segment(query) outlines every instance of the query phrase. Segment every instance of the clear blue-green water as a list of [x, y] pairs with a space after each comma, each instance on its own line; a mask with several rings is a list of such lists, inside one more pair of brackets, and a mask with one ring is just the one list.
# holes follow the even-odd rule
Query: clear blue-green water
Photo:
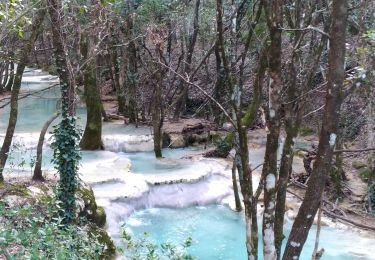
[[[244, 219], [242, 214], [235, 212], [224, 206], [218, 205], [211, 205], [204, 207], [193, 207], [181, 209], [161, 208], [153, 208], [136, 211], [125, 221], [126, 225], [128, 231], [137, 237], [142, 237], [143, 232], [148, 232], [153, 242], [158, 243], [170, 242], [176, 245], [180, 245], [189, 237], [193, 238], [193, 243], [188, 252], [197, 259], [206, 260], [213, 260], [217, 259], [230, 260], [243, 260], [247, 259], [246, 255]], [[373, 240], [364, 238], [355, 233], [348, 231], [324, 227], [321, 232], [320, 245], [325, 251], [322, 259], [333, 260], [344, 260], [375, 259], [364, 255], [358, 255], [362, 253], [366, 254], [373, 245]], [[300, 259], [311, 259], [312, 252], [315, 241], [315, 225], [311, 230]], [[288, 233], [290, 229], [290, 224], [286, 224], [286, 232]], [[260, 242], [259, 249], [261, 253], [261, 243]]]
[[[163, 151], [164, 160], [156, 159], [153, 152], [118, 152], [118, 153], [107, 151], [81, 151], [82, 159], [81, 168], [90, 163], [98, 163], [103, 162], [102, 164], [111, 159], [120, 158], [128, 158], [131, 162], [131, 172], [139, 174], [155, 174], [160, 173], [164, 174], [189, 167], [191, 165], [191, 161], [183, 158], [186, 156], [202, 153], [202, 150], [198, 148], [183, 148], [173, 149], [165, 148]], [[33, 147], [26, 147], [23, 143], [11, 148], [5, 170], [5, 174], [10, 174], [14, 176], [21, 175], [32, 175], [32, 170], [36, 157], [36, 149]], [[53, 169], [52, 161], [52, 151], [48, 145], [43, 148], [43, 154], [42, 169], [47, 170]]]
[[[56, 103], [60, 96], [60, 91], [58, 87], [55, 87], [41, 92], [35, 93], [52, 85], [52, 83], [43, 82], [39, 84], [23, 84], [21, 88], [20, 98], [18, 106], [18, 116], [16, 130], [19, 133], [24, 133], [39, 132], [47, 119], [56, 111]], [[6, 107], [0, 110], [0, 131], [5, 130], [8, 123], [9, 113], [9, 106]], [[77, 116], [83, 119], [85, 118], [85, 110], [78, 106], [77, 112]], [[21, 97], [26, 94], [30, 95], [25, 98]], [[54, 121], [58, 123], [58, 120]]]
[[163, 149], [162, 153], [165, 158], [161, 160], [155, 158], [154, 152], [144, 152], [126, 153], [126, 155], [131, 161], [132, 166], [131, 171], [135, 173], [142, 173], [146, 174], [151, 173], [168, 173], [168, 171], [176, 170], [181, 169], [190, 165], [191, 161], [183, 158], [186, 156], [202, 153], [202, 148], [192, 148], [190, 147], [188, 148], [168, 149], [170, 148]]

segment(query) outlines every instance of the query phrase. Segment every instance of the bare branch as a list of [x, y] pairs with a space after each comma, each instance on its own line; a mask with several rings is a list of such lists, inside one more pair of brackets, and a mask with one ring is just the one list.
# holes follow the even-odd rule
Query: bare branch
[[224, 114], [229, 121], [230, 121], [234, 128], [236, 128], [236, 125], [234, 121], [226, 110], [219, 102], [203, 89], [198, 85], [190, 81], [189, 77], [185, 77], [183, 76], [179, 73], [174, 70], [170, 67], [163, 63], [159, 61], [157, 63], [168, 69], [173, 73], [176, 75], [186, 83], [191, 86], [195, 87], [197, 89], [207, 97], [219, 107], [219, 108]]
[[329, 38], [330, 38], [330, 35], [322, 30], [316, 27], [310, 26], [310, 25], [307, 27], [303, 28], [299, 28], [293, 29], [295, 28], [281, 28], [283, 27], [279, 28], [284, 31], [305, 31], [310, 30], [315, 31]]

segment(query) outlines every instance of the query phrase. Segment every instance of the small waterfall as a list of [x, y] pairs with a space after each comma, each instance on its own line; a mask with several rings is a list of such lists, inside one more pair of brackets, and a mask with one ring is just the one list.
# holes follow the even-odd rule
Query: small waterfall
[[102, 139], [106, 150], [114, 152], [136, 152], [153, 151], [153, 135], [135, 135], [113, 134], [110, 135], [103, 135]]
[[[102, 138], [105, 148], [105, 150], [113, 152], [146, 152], [153, 151], [153, 135], [138, 135], [116, 134], [104, 134]], [[39, 133], [35, 132], [36, 133], [16, 133], [13, 138], [13, 145], [17, 147], [22, 147], [27, 149], [31, 149], [36, 148], [39, 136]], [[46, 134], [45, 139], [45, 145], [50, 145], [52, 141], [51, 138], [51, 134]], [[0, 142], [2, 143], [6, 134], [0, 134]]]
[[97, 182], [96, 175], [89, 174], [86, 179], [91, 181], [98, 204], [105, 207], [107, 215], [107, 224], [108, 230], [115, 238], [119, 233], [119, 223], [136, 210], [148, 208], [160, 207], [175, 208], [185, 208], [191, 206], [202, 206], [212, 204], [227, 204], [231, 199], [233, 195], [231, 180], [231, 171], [223, 161], [215, 160], [207, 160], [203, 159], [192, 163], [181, 169], [173, 170], [168, 170], [168, 173], [160, 174], [136, 174], [129, 172], [123, 172], [123, 179], [121, 181], [113, 179], [114, 175], [110, 172], [106, 181], [101, 181]]

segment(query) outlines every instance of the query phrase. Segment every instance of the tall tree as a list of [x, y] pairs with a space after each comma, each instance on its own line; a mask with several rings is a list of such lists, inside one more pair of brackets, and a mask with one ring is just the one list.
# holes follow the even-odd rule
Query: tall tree
[[[217, 49], [220, 54], [223, 66], [228, 95], [230, 98], [230, 107], [233, 115], [229, 118], [235, 130], [230, 135], [236, 152], [235, 157], [235, 161], [238, 172], [240, 185], [245, 209], [246, 244], [248, 259], [258, 259], [258, 235], [257, 212], [257, 203], [259, 195], [253, 194], [253, 189], [252, 170], [249, 164], [249, 156], [247, 132], [248, 128], [255, 120], [260, 103], [265, 70], [265, 61], [264, 50], [261, 50], [261, 55], [257, 58], [259, 59], [254, 82], [254, 93], [252, 102], [244, 109], [243, 98], [244, 77], [243, 70], [253, 33], [252, 33], [259, 20], [262, 7], [262, 2], [253, 7], [255, 11], [257, 5], [258, 8], [254, 15], [250, 15], [253, 20], [248, 30], [248, 35], [245, 42], [243, 50], [239, 58], [236, 58], [236, 48], [231, 46], [229, 55], [227, 52], [225, 46], [224, 31], [224, 6], [222, 0], [216, 0]], [[232, 8], [236, 12], [231, 14], [231, 33], [237, 36], [240, 33], [236, 30], [240, 27], [240, 20], [232, 17], [237, 17], [237, 13], [241, 12], [242, 8], [246, 8], [242, 5], [237, 6], [233, 5]], [[238, 75], [236, 74], [237, 70], [237, 65], [240, 69]], [[229, 57], [233, 58], [230, 61]], [[230, 115], [226, 114], [227, 118]]]
[[93, 0], [89, 16], [91, 17], [87, 29], [88, 33], [82, 33], [80, 47], [82, 56], [83, 56], [85, 65], [83, 68], [83, 75], [84, 93], [87, 111], [87, 119], [85, 129], [80, 144], [81, 149], [86, 150], [100, 150], [104, 149], [101, 136], [102, 136], [102, 106], [97, 76], [99, 74], [97, 60], [99, 59], [97, 51], [98, 39], [96, 36], [97, 32], [96, 29], [98, 25], [96, 21], [96, 17], [100, 12], [100, 2]]
[[124, 28], [124, 32], [125, 38], [128, 43], [125, 50], [126, 58], [125, 56], [126, 64], [126, 78], [125, 80], [127, 89], [126, 94], [126, 104], [125, 113], [129, 118], [129, 123], [136, 123], [138, 119], [137, 96], [138, 73], [137, 68], [137, 49], [135, 37], [135, 5], [133, 1], [129, 1], [127, 4], [128, 9], [128, 13], [126, 18], [126, 22]]
[[283, 259], [298, 259], [299, 257], [320, 204], [324, 189], [328, 173], [331, 171], [331, 167], [333, 152], [336, 142], [341, 105], [343, 96], [342, 91], [343, 83], [345, 76], [345, 53], [346, 35], [347, 13], [348, 9], [346, 0], [333, 0], [332, 11], [332, 23], [330, 33], [330, 40], [328, 66], [328, 79], [326, 93], [326, 100], [322, 126], [319, 138], [319, 143], [317, 157], [312, 174], [308, 183], [308, 188], [292, 228], [283, 257]]
[[6, 133], [0, 152], [0, 182], [3, 182], [3, 172], [8, 156], [16, 126], [18, 114], [18, 98], [21, 86], [21, 83], [24, 70], [29, 61], [29, 55], [32, 49], [40, 31], [46, 12], [44, 8], [39, 8], [32, 22], [31, 28], [31, 32], [29, 37], [25, 36], [22, 41], [23, 41], [23, 47], [17, 67], [14, 79], [10, 103], [10, 113], [8, 125]]
[[[325, 48], [328, 39], [326, 35], [313, 34], [312, 46], [301, 52], [301, 48], [307, 41], [308, 32], [299, 29], [308, 27], [312, 23], [316, 22], [313, 18], [315, 13], [323, 7], [319, 5], [313, 5], [314, 1], [304, 2], [298, 1], [293, 9], [286, 13], [288, 26], [295, 29], [295, 33], [291, 35], [292, 52], [290, 57], [286, 62], [286, 74], [284, 80], [284, 87], [286, 94], [283, 101], [284, 109], [284, 124], [286, 135], [283, 145], [276, 190], [277, 190], [275, 211], [275, 239], [276, 249], [278, 260], [281, 256], [281, 249], [284, 236], [283, 232], [286, 203], [286, 195], [289, 178], [292, 170], [292, 165], [294, 157], [294, 148], [296, 138], [301, 124], [304, 105], [306, 102], [306, 98], [302, 98], [303, 94], [313, 89], [313, 79], [320, 64], [322, 52]], [[329, 24], [327, 21], [324, 28], [329, 28]], [[300, 78], [299, 75], [305, 75]]]
[[[187, 24], [188, 22], [187, 17], [185, 17], [184, 31], [183, 34], [187, 35], [186, 46], [186, 50], [187, 50], [185, 63], [183, 65], [183, 70], [182, 75], [188, 75], [191, 70], [191, 65], [193, 57], [195, 47], [198, 35], [199, 27], [199, 14], [200, 0], [196, 0], [195, 2], [193, 20], [193, 30], [190, 35], [187, 30], [188, 26]], [[181, 81], [180, 80], [181, 90], [179, 96], [177, 97], [177, 101], [175, 110], [174, 115], [174, 119], [177, 120], [179, 119], [181, 113], [185, 111], [186, 102], [188, 98], [188, 85]]]
[[61, 113], [62, 119], [58, 127], [54, 129], [53, 134], [55, 139], [52, 145], [54, 152], [53, 157], [55, 166], [60, 176], [58, 188], [57, 198], [61, 203], [61, 209], [59, 213], [62, 218], [64, 223], [70, 223], [74, 221], [76, 208], [75, 199], [75, 195], [78, 185], [77, 173], [80, 156], [78, 152], [78, 141], [80, 137], [76, 129], [75, 108], [75, 78], [72, 74], [71, 65], [68, 59], [66, 43], [66, 31], [64, 28], [64, 9], [60, 0], [47, 0], [48, 6], [48, 11], [51, 21], [52, 39], [54, 50], [54, 54], [56, 69], [60, 80], [61, 96]]
[[270, 38], [270, 45], [268, 48], [268, 57], [269, 84], [268, 93], [269, 97], [268, 102], [268, 109], [266, 109], [266, 121], [268, 130], [266, 148], [262, 175], [265, 179], [264, 184], [264, 203], [263, 226], [262, 230], [263, 238], [263, 253], [265, 259], [276, 259], [277, 256], [276, 251], [274, 231], [275, 217], [276, 193], [276, 182], [278, 177], [277, 158], [280, 131], [281, 109], [281, 94], [283, 86], [281, 71], [281, 57], [282, 53], [281, 49], [282, 37], [281, 31], [283, 19], [283, 0], [277, 0], [273, 1], [264, 1], [264, 6]]

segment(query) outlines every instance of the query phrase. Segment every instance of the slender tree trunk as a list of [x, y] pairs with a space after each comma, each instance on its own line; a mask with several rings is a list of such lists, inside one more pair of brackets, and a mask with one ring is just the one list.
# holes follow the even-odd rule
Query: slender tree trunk
[[322, 127], [320, 134], [318, 152], [312, 175], [310, 178], [306, 194], [294, 223], [289, 237], [283, 257], [284, 260], [300, 258], [299, 257], [318, 209], [324, 189], [327, 176], [331, 169], [332, 160], [334, 147], [335, 147], [338, 128], [338, 123], [342, 100], [342, 87], [345, 74], [345, 70], [344, 66], [345, 62], [346, 22], [347, 18], [347, 0], [333, 0], [332, 13], [332, 23], [330, 33], [330, 41], [328, 79], [325, 109]]
[[[196, 0], [195, 3], [194, 12], [193, 31], [191, 35], [189, 37], [187, 49], [186, 59], [186, 63], [184, 67], [185, 68], [183, 74], [185, 75], [189, 75], [191, 69], [191, 65], [194, 51], [197, 38], [199, 29], [199, 14], [200, 0]], [[178, 97], [179, 100], [177, 101], [176, 106], [174, 113], [174, 120], [178, 120], [180, 116], [181, 113], [184, 112], [186, 106], [186, 102], [188, 98], [188, 85], [184, 83], [182, 83], [182, 88], [181, 93]]]
[[10, 62], [10, 66], [9, 79], [7, 85], [5, 87], [7, 91], [11, 91], [14, 83], [15, 77], [15, 66], [13, 61]]
[[[294, 140], [297, 136], [301, 120], [301, 114], [300, 107], [292, 102], [287, 108], [285, 123], [286, 131], [287, 135], [284, 142], [283, 147], [279, 171], [279, 178], [277, 184], [276, 202], [275, 215], [275, 243], [276, 247], [277, 259], [281, 259], [281, 252], [282, 242], [284, 238], [283, 230], [284, 223], [284, 219], [286, 203], [286, 198], [287, 186], [292, 169], [293, 160], [294, 154], [293, 148], [295, 144]], [[294, 92], [294, 94], [290, 93], [289, 97], [293, 97], [295, 100], [296, 90], [294, 86], [290, 85], [289, 86], [288, 92]]]
[[[225, 82], [224, 69], [222, 65], [222, 61], [220, 56], [220, 52], [218, 47], [216, 43], [215, 50], [216, 70], [216, 81], [213, 96], [217, 101], [221, 103], [225, 98], [225, 95], [223, 95], [225, 92]], [[213, 104], [213, 112], [215, 124], [216, 123], [220, 125], [222, 123], [221, 120], [221, 113], [220, 109], [215, 105], [217, 104]]]
[[[293, 52], [290, 64], [289, 65], [289, 70], [287, 82], [287, 99], [289, 103], [285, 107], [285, 119], [286, 137], [284, 142], [279, 170], [279, 175], [277, 185], [275, 217], [275, 240], [277, 259], [280, 259], [281, 255], [281, 248], [284, 237], [283, 231], [286, 200], [287, 185], [289, 180], [290, 172], [291, 174], [294, 154], [293, 148], [295, 144], [294, 141], [297, 136], [301, 121], [301, 109], [298, 98], [301, 93], [301, 89], [297, 85], [297, 78], [296, 65], [298, 61], [298, 56], [296, 52]], [[298, 35], [295, 39], [299, 39]]]
[[1, 94], [4, 90], [3, 80], [4, 74], [5, 68], [6, 70], [7, 62], [5, 61], [3, 62], [1, 62], [0, 65], [0, 92]]
[[24, 61], [20, 61], [17, 67], [16, 75], [14, 84], [11, 96], [10, 105], [10, 112], [8, 124], [5, 137], [0, 151], [0, 182], [4, 181], [3, 180], [3, 171], [7, 160], [16, 126], [18, 114], [18, 97], [21, 85], [22, 78], [23, 72], [26, 66]]
[[[345, 174], [343, 168], [343, 158], [342, 153], [337, 153], [335, 156], [335, 164], [331, 171], [330, 175], [333, 186], [333, 193], [332, 195], [337, 199], [341, 197], [342, 197], [343, 193], [342, 192], [342, 188], [341, 181], [343, 180], [342, 177], [346, 175]], [[339, 129], [337, 134], [336, 143], [336, 150], [342, 150], [343, 148], [343, 142], [342, 129]]]
[[152, 114], [153, 131], [154, 135], [154, 150], [156, 158], [161, 158], [162, 156], [162, 123], [163, 125], [162, 110], [161, 96], [162, 94], [161, 90], [162, 86], [162, 76], [160, 71], [159, 70], [156, 74], [155, 92], [154, 96]]
[[[231, 68], [224, 48], [224, 32], [223, 17], [224, 13], [222, 0], [216, 0], [217, 43], [217, 47], [222, 60], [226, 83], [230, 95], [237, 96], [231, 100], [231, 106], [235, 118], [235, 137], [234, 146], [236, 150], [236, 154], [235, 158], [236, 162], [245, 211], [246, 241], [247, 254], [249, 260], [258, 259], [258, 235], [257, 212], [257, 198], [253, 194], [252, 172], [249, 165], [248, 141], [247, 134], [247, 127], [252, 124], [256, 116], [259, 107], [261, 95], [262, 84], [265, 68], [263, 59], [259, 60], [254, 86], [254, 96], [253, 101], [249, 105], [244, 116], [242, 116], [242, 102], [241, 98], [242, 82], [241, 78], [239, 86], [236, 85], [236, 79], [233, 74], [235, 69]], [[246, 55], [246, 49], [243, 55]]]
[[283, 0], [276, 0], [274, 1], [265, 1], [264, 5], [271, 42], [268, 51], [268, 58], [270, 79], [269, 88], [269, 105], [266, 116], [266, 121], [269, 132], [267, 135], [267, 141], [262, 175], [265, 179], [264, 186], [264, 203], [263, 226], [262, 230], [263, 236], [263, 250], [264, 258], [269, 260], [277, 258], [274, 227], [275, 223], [276, 189], [276, 184], [278, 177], [277, 160], [278, 144], [280, 132], [281, 108], [281, 94], [283, 87], [281, 72], [281, 46], [282, 40], [281, 35], [281, 31], [283, 15]]
[[248, 258], [249, 260], [258, 259], [258, 235], [257, 212], [257, 200], [254, 198], [253, 193], [252, 172], [249, 166], [249, 158], [247, 140], [247, 129], [242, 129], [239, 133], [237, 137], [237, 152], [236, 161], [240, 183], [241, 191], [243, 199], [245, 210], [246, 239], [246, 243]]
[[321, 227], [321, 219], [322, 211], [321, 206], [322, 208], [321, 201], [318, 214], [317, 227], [317, 229], [315, 243], [313, 252], [312, 256], [312, 260], [316, 260], [320, 259], [319, 253], [318, 248], [319, 250], [319, 243]]
[[[368, 143], [368, 147], [375, 147], [375, 90], [375, 82], [373, 82], [369, 89], [368, 94], [368, 120], [367, 127]], [[370, 171], [370, 174], [368, 183], [369, 187], [368, 198], [368, 208], [370, 213], [373, 214], [375, 213], [375, 155], [374, 151], [370, 151], [368, 155], [368, 167]], [[372, 67], [375, 68], [375, 54], [372, 58]], [[372, 72], [374, 77], [375, 76], [375, 72]]]
[[86, 60], [87, 59], [92, 58], [92, 61], [88, 62], [84, 69], [83, 79], [84, 81], [84, 92], [86, 104], [87, 112], [87, 119], [85, 128], [84, 133], [80, 142], [81, 149], [86, 150], [103, 150], [104, 148], [101, 137], [102, 133], [102, 105], [100, 96], [100, 92], [97, 83], [97, 69], [96, 58], [89, 57], [95, 55], [94, 50], [95, 45], [93, 37], [89, 37], [86, 35], [82, 37], [81, 44], [81, 51]]
[[1, 88], [2, 92], [5, 88], [6, 90], [6, 86], [8, 81], [9, 76], [9, 72], [10, 68], [9, 69], [10, 63], [11, 62], [7, 61], [6, 64], [4, 72], [4, 76], [1, 86]]
[[110, 50], [111, 68], [111, 73], [113, 76], [113, 82], [116, 93], [118, 104], [118, 113], [120, 114], [124, 114], [125, 110], [125, 91], [122, 84], [120, 84], [120, 69], [118, 61], [118, 53], [116, 45], [120, 44], [119, 43], [118, 37], [113, 27], [116, 25], [111, 25], [110, 32], [111, 30], [111, 35], [110, 42], [112, 46]]
[[40, 28], [45, 16], [46, 10], [42, 8], [38, 10], [31, 27], [31, 34], [29, 39], [24, 41], [24, 45], [21, 54], [20, 62], [18, 63], [13, 86], [10, 103], [10, 112], [8, 125], [6, 133], [0, 152], [0, 183], [4, 181], [3, 175], [3, 171], [7, 160], [15, 129], [17, 121], [18, 113], [18, 97], [21, 86], [21, 83], [24, 70], [28, 62], [28, 58], [40, 31]]
[[[127, 65], [126, 78], [128, 90], [126, 99], [127, 99], [126, 105], [125, 111], [126, 109], [126, 114], [129, 118], [129, 123], [137, 123], [138, 119], [137, 98], [137, 84], [138, 80], [137, 61], [137, 50], [134, 38], [134, 20], [135, 14], [131, 13], [127, 15], [126, 31], [125, 29], [126, 38], [129, 42], [126, 52], [127, 54]], [[132, 4], [128, 4], [129, 10], [133, 11], [134, 7]]]
[[242, 211], [242, 207], [240, 198], [238, 186], [237, 182], [236, 171], [236, 161], [234, 160], [232, 168], [232, 179], [233, 187], [235, 202], [236, 211]]
[[59, 112], [56, 112], [46, 121], [41, 131], [38, 142], [37, 147], [36, 162], [33, 175], [32, 180], [37, 181], [43, 181], [45, 180], [42, 174], [42, 164], [43, 146], [45, 135], [49, 127], [54, 120], [59, 116]]

